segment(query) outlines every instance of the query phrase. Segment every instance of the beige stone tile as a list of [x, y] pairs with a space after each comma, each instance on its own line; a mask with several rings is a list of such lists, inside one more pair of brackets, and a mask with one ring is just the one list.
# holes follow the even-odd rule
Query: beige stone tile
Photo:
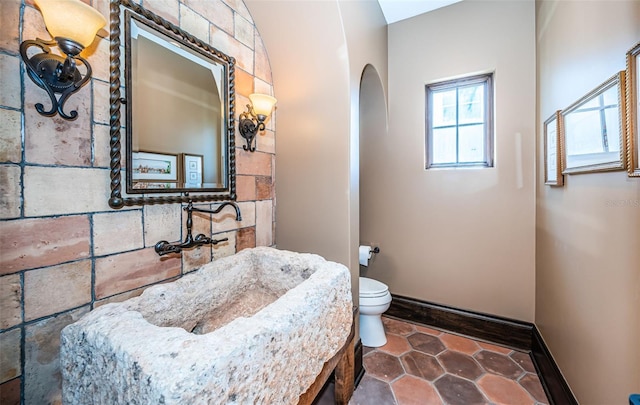
[[243, 0], [221, 0], [237, 13], [253, 23], [252, 17], [250, 13]]
[[254, 75], [258, 78], [262, 80], [267, 83], [273, 83], [269, 57], [261, 37], [256, 29], [255, 48], [255, 68]]
[[110, 43], [108, 37], [104, 38], [96, 37], [93, 43], [82, 52], [81, 56], [87, 59], [92, 69], [92, 77], [108, 83], [110, 79], [110, 71], [109, 73], [110, 66]]
[[[242, 221], [237, 222], [234, 210], [228, 207], [224, 209], [221, 213], [214, 215], [212, 221], [213, 226], [212, 231], [214, 233], [224, 232], [255, 225], [255, 202], [240, 202], [238, 205], [241, 211]], [[214, 209], [216, 206], [214, 203]]]
[[[248, 104], [250, 108], [250, 99], [246, 96], [240, 93], [236, 93], [236, 109], [234, 118], [237, 124], [241, 113], [248, 111]], [[244, 140], [241, 136], [237, 130], [237, 125], [236, 126], [236, 145], [241, 147], [243, 143], [244, 145]]]
[[84, 260], [75, 262], [24, 272], [24, 290], [25, 320], [29, 321], [35, 319], [60, 312], [86, 304], [91, 301], [91, 260]]
[[19, 32], [20, 10], [20, 0], [2, 0], [0, 3], [0, 14], [2, 17], [2, 24], [0, 24], [0, 49], [9, 52], [18, 54], [19, 50]]
[[105, 213], [94, 214], [93, 219], [93, 247], [94, 255], [99, 256], [142, 248], [143, 244], [142, 215], [142, 210], [132, 210], [128, 211], [120, 211]]
[[241, 69], [235, 69], [235, 80], [236, 94], [237, 96], [241, 95], [247, 97], [255, 91], [253, 87], [254, 83], [253, 76], [246, 72]]
[[277, 103], [272, 112], [272, 113], [265, 122], [266, 131], [275, 131], [276, 124], [277, 118], [277, 112], [278, 108]]
[[20, 404], [21, 400], [21, 378], [15, 378], [7, 382], [0, 384], [0, 403], [5, 404]]
[[134, 290], [119, 294], [94, 302], [94, 309], [108, 303], [122, 302], [140, 295], [145, 291], [148, 286], [143, 286], [145, 287], [139, 288]]
[[21, 140], [21, 112], [5, 109], [0, 109], [0, 161], [19, 163], [22, 159], [21, 153], [22, 149]]
[[197, 270], [205, 264], [210, 262], [212, 257], [212, 245], [203, 245], [200, 246], [183, 250], [181, 255], [182, 261], [182, 270], [184, 274]]
[[[93, 88], [93, 100], [94, 122], [105, 124], [110, 124], [110, 93], [109, 84], [98, 80], [93, 80], [91, 81]], [[126, 117], [123, 113], [122, 120]]]
[[0, 165], [0, 195], [2, 195], [2, 199], [0, 199], [0, 218], [7, 219], [20, 217], [21, 190], [20, 189], [20, 178], [21, 170], [19, 166], [15, 165]]
[[21, 375], [21, 365], [20, 361], [21, 353], [21, 347], [20, 343], [21, 339], [21, 329], [14, 329], [0, 334], [0, 384]]
[[254, 60], [254, 51], [225, 32], [212, 25], [211, 26], [211, 31], [210, 35], [211, 39], [211, 45], [222, 52], [230, 56], [233, 56], [236, 60], [236, 65], [250, 74], [253, 74], [254, 70], [253, 64]]
[[234, 14], [234, 37], [239, 41], [244, 44], [251, 49], [254, 49], [254, 27], [253, 23], [245, 18], [239, 14]]
[[[198, 0], [183, 0], [184, 5], [181, 8], [181, 13], [184, 6], [186, 6], [213, 24], [227, 33], [233, 35], [234, 24], [233, 19], [233, 10], [227, 5], [220, 0], [210, 0], [206, 1]], [[206, 38], [200, 37], [201, 40]]]
[[[97, 10], [109, 21], [110, 19], [110, 0], [93, 0], [91, 5]], [[106, 31], [103, 35], [99, 30], [98, 35], [104, 37], [108, 37], [108, 33]], [[140, 3], [140, 0], [135, 0], [134, 3]], [[107, 31], [109, 28], [109, 22], [106, 27]]]
[[0, 77], [2, 77], [2, 90], [0, 93], [0, 105], [10, 107], [17, 108], [21, 108], [21, 96], [20, 73], [20, 61], [18, 57], [5, 54], [0, 54]]
[[[194, 237], [199, 234], [203, 234], [209, 237], [212, 233], [212, 221], [211, 223], [212, 213], [192, 212], [192, 234]], [[204, 204], [194, 204], [194, 207], [209, 210], [215, 210], [218, 205]], [[182, 231], [183, 238], [187, 236], [186, 222], [187, 216], [186, 212], [183, 212]], [[219, 214], [215, 214], [215, 216], [224, 216], [226, 212], [235, 212], [230, 208], [225, 208], [224, 211]]]
[[141, 250], [114, 255], [96, 259], [95, 264], [95, 298], [99, 299], [131, 290], [147, 285], [156, 283], [180, 275], [181, 260], [178, 255], [169, 255], [161, 257], [157, 255], [153, 248], [147, 248]]
[[144, 205], [144, 233], [145, 247], [153, 246], [158, 242], [164, 240], [170, 242], [178, 241], [181, 237], [182, 217], [182, 209], [180, 204], [160, 204], [156, 205]]
[[230, 256], [236, 253], [236, 231], [226, 232], [220, 233], [213, 235], [214, 238], [220, 240], [226, 238], [229, 240], [217, 244], [212, 247], [213, 259], [216, 260], [225, 257]]
[[257, 145], [256, 150], [262, 152], [271, 154], [275, 154], [275, 133], [271, 130], [265, 130], [257, 136]]
[[273, 243], [272, 233], [273, 207], [271, 200], [266, 200], [262, 201], [256, 201], [256, 246], [271, 246]]
[[27, 0], [27, 3], [31, 2], [30, 6], [24, 7], [22, 37], [23, 40], [40, 38], [46, 41], [53, 39], [46, 29], [42, 15], [33, 5], [33, 1]]
[[52, 117], [47, 117], [38, 113], [34, 107], [35, 103], [42, 103], [47, 111], [51, 106], [51, 102], [45, 91], [39, 88], [26, 77], [25, 80], [25, 160], [30, 163], [78, 166], [91, 166], [91, 143], [90, 86], [86, 85], [71, 97], [62, 109], [67, 114], [71, 114], [71, 111], [77, 111], [78, 118], [74, 120], [66, 120], [57, 114]]
[[237, 201], [252, 201], [256, 199], [256, 180], [255, 176], [250, 176], [238, 175], [236, 177], [236, 181]]
[[25, 327], [25, 338], [24, 399], [26, 404], [61, 404], [61, 398], [60, 342], [60, 332], [67, 325], [75, 322], [89, 311], [90, 307], [86, 306], [73, 311], [67, 312], [54, 317], [48, 318]]
[[94, 163], [94, 167], [110, 168], [110, 127], [105, 125], [95, 124], [93, 127]]
[[87, 216], [65, 216], [56, 218], [21, 219], [0, 222], [0, 246], [11, 246], [11, 249], [4, 250], [0, 256], [0, 274], [10, 274], [21, 270], [54, 265], [83, 258], [88, 258], [90, 254], [89, 241], [89, 221]]
[[26, 166], [24, 176], [24, 204], [25, 216], [37, 216], [56, 215], [103, 211], [110, 211], [111, 209], [108, 205], [108, 200], [110, 196], [110, 181], [109, 170], [105, 169], [50, 167], [40, 167]]
[[[184, 30], [205, 43], [209, 43], [210, 27], [209, 21], [201, 15], [197, 13], [191, 8], [182, 3], [180, 6], [180, 28]], [[192, 2], [198, 4], [207, 5], [209, 2]]]
[[165, 19], [177, 25], [179, 24], [178, 20], [179, 10], [179, 0], [155, 0], [150, 2], [145, 2], [144, 6], [148, 9], [159, 15]]
[[255, 227], [249, 227], [245, 228], [237, 230], [236, 243], [236, 251], [239, 252], [244, 249], [256, 247], [256, 234]]
[[263, 80], [256, 77], [254, 77], [254, 84], [255, 92], [258, 93], [272, 95], [273, 97], [273, 86]]
[[0, 329], [6, 329], [22, 322], [21, 305], [22, 295], [22, 291], [20, 279], [20, 275], [16, 274], [0, 277]]
[[[276, 159], [275, 155], [272, 155], [272, 163], [271, 167], [272, 171], [271, 176], [274, 180], [275, 179], [276, 173]], [[275, 195], [275, 189], [273, 199], [275, 200], [276, 196]], [[275, 201], [274, 202], [275, 205]]]
[[256, 200], [268, 200], [272, 199], [273, 195], [273, 185], [271, 177], [264, 176], [256, 177]]
[[249, 175], [271, 176], [271, 171], [272, 155], [270, 154], [258, 152], [251, 152], [245, 151], [240, 148], [236, 148], [236, 162], [237, 174], [240, 175], [244, 174]]

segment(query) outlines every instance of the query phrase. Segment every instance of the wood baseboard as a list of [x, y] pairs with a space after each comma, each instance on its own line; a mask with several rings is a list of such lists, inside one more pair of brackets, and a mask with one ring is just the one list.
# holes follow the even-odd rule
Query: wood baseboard
[[435, 328], [442, 329], [474, 338], [510, 347], [522, 351], [529, 352], [551, 405], [579, 405], [545, 344], [536, 326], [532, 323], [460, 309], [392, 294], [392, 302], [389, 309], [385, 315]]
[[533, 324], [501, 317], [463, 310], [392, 294], [392, 301], [390, 309], [384, 314], [427, 325], [503, 345], [516, 349], [527, 351], [531, 349], [531, 340]]
[[544, 341], [538, 329], [534, 326], [532, 338], [531, 356], [546, 393], [548, 398], [553, 398], [552, 403], [557, 404], [578, 405], [578, 403]]

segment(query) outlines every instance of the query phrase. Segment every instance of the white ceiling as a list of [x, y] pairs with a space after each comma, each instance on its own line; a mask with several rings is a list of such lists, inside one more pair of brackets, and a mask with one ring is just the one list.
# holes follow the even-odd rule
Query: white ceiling
[[388, 25], [389, 24], [421, 14], [455, 3], [462, 0], [378, 0], [386, 20]]

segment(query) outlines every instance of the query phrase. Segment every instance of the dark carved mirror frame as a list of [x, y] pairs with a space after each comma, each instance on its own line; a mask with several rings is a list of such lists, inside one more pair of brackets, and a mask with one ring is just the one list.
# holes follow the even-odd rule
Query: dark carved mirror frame
[[[154, 204], [232, 200], [236, 200], [235, 127], [234, 120], [235, 114], [235, 58], [229, 56], [212, 47], [159, 16], [130, 0], [110, 0], [110, 158], [111, 193], [108, 204], [113, 208], [120, 208], [124, 206]], [[227, 85], [228, 109], [226, 119], [227, 143], [227, 187], [224, 192], [219, 193], [214, 190], [185, 189], [165, 190], [174, 195], [149, 196], [145, 194], [155, 194], [156, 190], [150, 192], [146, 189], [144, 197], [122, 197], [122, 184], [121, 107], [126, 101], [121, 95], [121, 6], [133, 11], [143, 18], [156, 29], [195, 49], [201, 53], [214, 55], [224, 63], [227, 74]], [[127, 105], [127, 114], [131, 115], [131, 108]]]

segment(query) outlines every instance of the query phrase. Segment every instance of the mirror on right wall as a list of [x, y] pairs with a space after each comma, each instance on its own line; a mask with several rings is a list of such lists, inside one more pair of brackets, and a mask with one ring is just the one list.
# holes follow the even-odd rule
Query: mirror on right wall
[[583, 173], [614, 170], [623, 170], [626, 166], [625, 113], [625, 72], [621, 71], [561, 112], [562, 119], [564, 142], [564, 166], [563, 174]]
[[640, 42], [627, 53], [626, 90], [627, 134], [628, 140], [627, 144], [628, 172], [629, 176], [634, 177], [640, 177], [640, 122], [638, 118], [640, 109]]

